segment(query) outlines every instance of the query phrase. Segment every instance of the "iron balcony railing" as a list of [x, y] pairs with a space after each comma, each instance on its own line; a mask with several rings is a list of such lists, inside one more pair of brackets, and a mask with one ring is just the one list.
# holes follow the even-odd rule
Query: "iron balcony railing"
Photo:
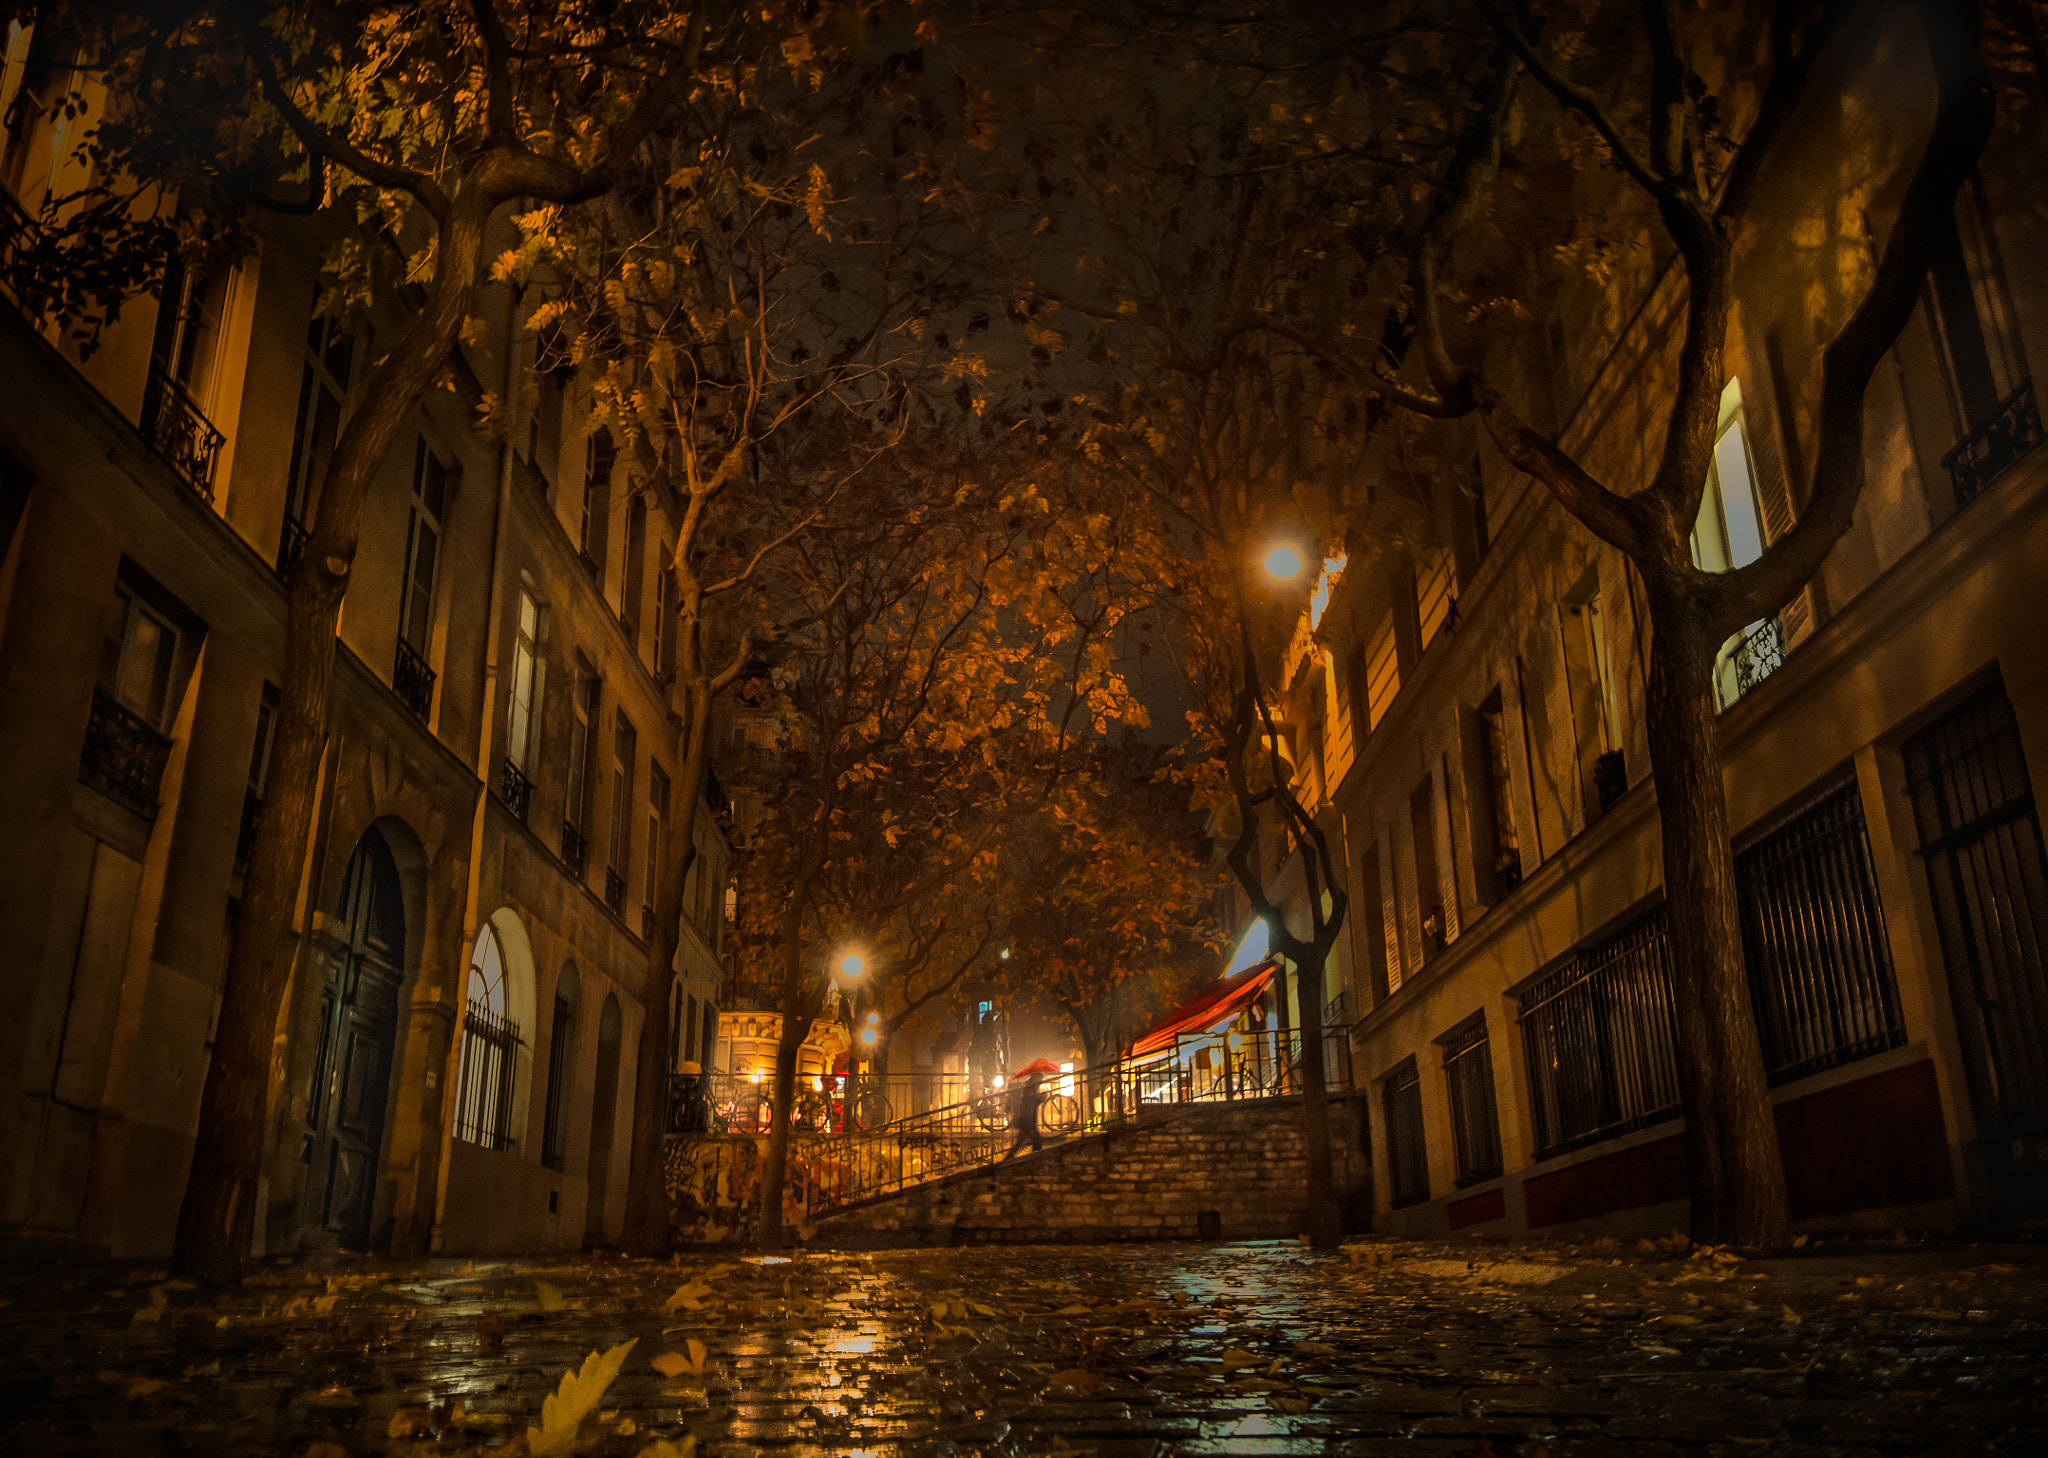
[[517, 1054], [520, 1043], [519, 1025], [472, 998], [467, 1004], [455, 1110], [454, 1136], [466, 1142], [501, 1151], [513, 1143], [511, 1108]]
[[154, 818], [161, 777], [172, 741], [156, 727], [97, 686], [80, 758], [79, 779], [144, 818]]
[[607, 867], [605, 872], [604, 891], [604, 901], [608, 908], [615, 914], [623, 915], [626, 884], [623, 876], [615, 868]]
[[217, 458], [225, 437], [205, 416], [182, 383], [171, 376], [161, 361], [151, 360], [140, 420], [143, 434], [166, 461], [201, 496], [210, 501]]
[[1737, 697], [1745, 695], [1784, 665], [1786, 643], [1781, 622], [1776, 616], [1762, 621], [1744, 630], [1742, 640], [1733, 653]]
[[2024, 381], [1941, 458], [1940, 464], [1950, 472], [1957, 507], [1965, 506], [2008, 469], [2042, 442], [2044, 435], [2042, 417], [2031, 379]]
[[276, 571], [280, 578], [288, 579], [297, 563], [302, 557], [310, 535], [309, 531], [297, 518], [287, 515], [282, 522], [279, 545], [276, 560]]
[[560, 846], [562, 861], [579, 880], [585, 872], [587, 844], [584, 834], [577, 825], [565, 819], [561, 827]]
[[429, 720], [436, 674], [410, 642], [400, 636], [396, 643], [392, 688], [421, 721]]
[[644, 903], [641, 908], [641, 940], [652, 943], [654, 936], [656, 918], [654, 908]]
[[510, 758], [505, 758], [501, 765], [500, 798], [510, 812], [522, 822], [527, 818], [532, 792], [532, 782], [518, 765]]
[[[991, 1086], [941, 1106], [893, 1118], [856, 1083], [850, 1115], [844, 1093], [820, 1077], [805, 1081], [792, 1112], [792, 1125], [817, 1134], [807, 1149], [809, 1210], [811, 1215], [995, 1162], [1013, 1145], [1014, 1091]], [[1186, 1105], [1271, 1099], [1301, 1092], [1301, 1069], [1291, 1047], [1292, 1035], [1275, 1030], [1250, 1034], [1205, 1034], [1182, 1039], [1141, 1059], [1128, 1059], [1044, 1079], [1038, 1123], [1045, 1135], [1056, 1137], [1100, 1133], [1165, 1115]], [[714, 1077], [692, 1088], [690, 1081], [677, 1080], [672, 1090], [671, 1129], [680, 1132], [751, 1132], [773, 1125], [771, 1082]], [[1342, 1065], [1326, 1048], [1325, 1086], [1335, 1092], [1348, 1086], [1335, 1071]]]

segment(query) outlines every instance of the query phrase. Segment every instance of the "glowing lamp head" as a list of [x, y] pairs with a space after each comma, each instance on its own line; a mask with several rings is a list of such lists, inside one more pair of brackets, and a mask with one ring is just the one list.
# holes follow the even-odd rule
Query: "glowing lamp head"
[[866, 1022], [871, 1025], [878, 1025], [880, 1020], [879, 1011], [869, 1011], [866, 1015]]
[[1011, 954], [1009, 948], [1003, 948], [999, 954], [999, 960], [1008, 960]]
[[865, 971], [865, 960], [857, 953], [848, 952], [840, 959], [839, 968], [842, 975], [848, 978], [857, 978]]
[[764, 1071], [757, 1067], [748, 1074], [748, 1082], [758, 1085], [764, 1081]]
[[993, 1087], [999, 1090], [1005, 1086], [1006, 1080], [1004, 1076], [1000, 1074], [995, 1074], [992, 1079]]
[[1292, 546], [1281, 545], [1273, 548], [1263, 560], [1264, 570], [1273, 578], [1283, 580], [1293, 578], [1303, 569], [1303, 559]]
[[878, 1042], [878, 1033], [875, 1027], [870, 1026], [862, 1029], [859, 1036], [861, 1042], [864, 1046], [872, 1048]]

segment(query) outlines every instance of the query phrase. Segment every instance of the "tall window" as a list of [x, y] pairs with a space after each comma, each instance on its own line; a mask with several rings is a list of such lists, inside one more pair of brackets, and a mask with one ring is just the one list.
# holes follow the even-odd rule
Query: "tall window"
[[246, 867], [252, 851], [257, 814], [267, 790], [267, 779], [280, 700], [279, 689], [266, 682], [262, 688], [237, 844], [235, 865], [238, 869]]
[[1487, 1027], [1483, 1012], [1474, 1015], [1438, 1040], [1442, 1049], [1451, 1116], [1456, 1184], [1462, 1187], [1499, 1176], [1503, 1165]]
[[1445, 898], [1438, 861], [1436, 837], [1436, 799], [1432, 780], [1426, 776], [1410, 796], [1410, 819], [1418, 902], [1422, 958], [1426, 960], [1445, 947], [1449, 937]]
[[645, 572], [647, 508], [644, 498], [636, 494], [628, 508], [624, 537], [620, 610], [620, 619], [637, 650]]
[[1456, 593], [1452, 554], [1447, 546], [1437, 546], [1419, 561], [1416, 583], [1420, 644], [1427, 649], [1437, 633], [1450, 621], [1454, 608]]
[[1353, 927], [1354, 948], [1365, 970], [1374, 1006], [1386, 999], [1391, 991], [1379, 851], [1377, 844], [1366, 847], [1360, 859], [1361, 869], [1360, 898]]
[[564, 858], [578, 875], [584, 873], [594, 773], [593, 736], [596, 728], [601, 682], [588, 663], [578, 656], [572, 700], [572, 715], [565, 795], [562, 844]]
[[1562, 606], [1560, 620], [1566, 679], [1573, 719], [1579, 773], [1586, 820], [1588, 824], [1626, 790], [1626, 777], [1621, 758], [1606, 618], [1598, 590]]
[[543, 609], [531, 594], [522, 590], [519, 597], [519, 614], [515, 630], [509, 691], [506, 748], [507, 763], [523, 772], [528, 769], [533, 731], [540, 705], [541, 665], [538, 643]]
[[355, 340], [333, 320], [317, 316], [310, 321], [287, 482], [285, 510], [277, 561], [279, 569], [287, 572], [299, 556], [332, 455], [351, 378]]
[[1382, 1081], [1382, 1099], [1388, 1161], [1390, 1202], [1394, 1209], [1428, 1200], [1429, 1183], [1419, 1076], [1415, 1057], [1409, 1056]]
[[1500, 690], [1496, 688], [1476, 710], [1466, 711], [1461, 717], [1464, 745], [1474, 884], [1479, 888], [1482, 899], [1491, 904], [1511, 893], [1521, 882], [1522, 866], [1510, 788], [1506, 730]]
[[448, 486], [449, 470], [421, 436], [417, 444], [408, 530], [400, 619], [400, 636], [422, 660], [426, 659], [432, 623], [434, 591]]
[[1368, 729], [1376, 729], [1393, 703], [1400, 686], [1398, 658], [1393, 617], [1390, 612], [1382, 616], [1368, 643], [1366, 669], [1366, 690]]
[[[630, 865], [630, 834], [633, 817], [633, 772], [636, 743], [635, 730], [622, 712], [615, 716], [611, 773], [611, 836], [608, 861], [607, 900], [622, 903], [624, 895], [624, 876]], [[617, 882], [616, 892], [611, 888], [614, 877]]]
[[1977, 287], [1973, 281], [1959, 216], [1967, 215], [1973, 225], [1977, 221], [1965, 202], [1960, 200], [1937, 237], [1927, 282], [1926, 295], [1937, 336], [1956, 436], [1965, 436], [1996, 412], [2002, 392]]
[[117, 635], [105, 639], [101, 679], [115, 699], [154, 728], [164, 729], [170, 706], [170, 694], [179, 645], [179, 632], [169, 617], [124, 586], [116, 590], [122, 616]]
[[652, 907], [658, 903], [664, 830], [669, 808], [670, 781], [661, 767], [650, 762], [647, 839], [645, 849], [645, 879], [643, 894], [646, 904]]
[[455, 1137], [495, 1150], [509, 1149], [514, 1137], [511, 1125], [512, 1092], [520, 1030], [507, 1013], [502, 956], [495, 931], [487, 924], [478, 934], [471, 960], [456, 1100]]
[[1723, 572], [1749, 564], [1762, 554], [1764, 542], [1739, 381], [1731, 380], [1722, 393], [1715, 451], [1691, 541], [1694, 563], [1706, 571]]
[[577, 984], [573, 967], [565, 967], [559, 979], [553, 1005], [550, 1038], [547, 1094], [544, 1115], [541, 1163], [546, 1167], [558, 1171], [565, 1168], [569, 1121], [569, 1107], [574, 1061], [573, 1053]]
[[601, 428], [590, 437], [586, 444], [585, 477], [580, 542], [581, 554], [589, 570], [601, 582], [605, 564], [609, 524], [610, 485], [614, 462], [614, 450], [609, 431]]
[[674, 547], [664, 544], [656, 564], [657, 584], [653, 647], [653, 668], [658, 678], [665, 682], [673, 676], [675, 665], [675, 638], [677, 608], [674, 575], [671, 565]]

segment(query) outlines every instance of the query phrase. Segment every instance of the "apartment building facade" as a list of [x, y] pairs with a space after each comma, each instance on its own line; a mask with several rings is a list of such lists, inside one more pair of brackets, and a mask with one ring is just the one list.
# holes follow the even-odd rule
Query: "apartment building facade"
[[[582, 426], [574, 374], [548, 368], [523, 317], [536, 301], [500, 284], [478, 296], [485, 331], [413, 416], [371, 492], [342, 623], [330, 722], [273, 1066], [256, 1247], [471, 1252], [571, 1248], [617, 1235], [625, 1197], [637, 1040], [649, 993], [652, 902], [680, 789], [665, 552], [674, 538], [661, 497]], [[362, 327], [317, 314], [323, 219], [267, 218], [256, 253], [210, 279], [173, 273], [159, 299], [136, 299], [89, 360], [54, 344], [10, 295], [0, 304], [0, 912], [20, 934], [0, 976], [21, 1014], [0, 1035], [0, 1231], [146, 1257], [170, 1248], [283, 667], [285, 587], [333, 444], [375, 358], [407, 321], [404, 297]], [[701, 816], [675, 978], [678, 1060], [710, 1050], [730, 853], [719, 815]], [[32, 84], [7, 97], [0, 197], [13, 227], [29, 225], [66, 161]], [[507, 441], [486, 440], [476, 423], [487, 392], [513, 402]]]
[[[1731, 640], [1714, 672], [1748, 971], [1797, 1228], [1966, 1226], [2048, 1216], [2048, 881], [2035, 788], [2048, 780], [2048, 468], [2035, 380], [2048, 363], [2048, 243], [2036, 207], [2045, 150], [2037, 114], [2003, 123], [1954, 212], [1916, 314], [1868, 391], [1867, 483], [1852, 527], [1799, 598]], [[1352, 1223], [1405, 1234], [1684, 1229], [1687, 1189], [1655, 796], [1643, 717], [1648, 625], [1630, 566], [1468, 433], [1445, 435], [1443, 455], [1471, 469], [1423, 484], [1409, 541], [1340, 565], [1292, 653], [1284, 696], [1299, 786], [1345, 854], [1349, 925], [1328, 974], [1332, 1017], [1348, 1024], [1353, 1085], [1367, 1090], [1376, 1190]], [[1873, 99], [1918, 95], [1910, 36], [1864, 49], [1842, 105], [1802, 112], [1795, 160], [1767, 182], [1760, 238], [1802, 238], [1800, 249], [1745, 248], [1714, 465], [1693, 546], [1709, 570], [1750, 562], [1797, 518], [1812, 457], [1819, 346], [1814, 278], [1860, 278], [1866, 243], [1855, 228], [1795, 234], [1804, 181], [1871, 143], [1858, 125], [1915, 113]], [[1567, 294], [1544, 356], [1496, 361], [1596, 475], [1627, 482], [1655, 447], [1683, 283], [1673, 268]]]

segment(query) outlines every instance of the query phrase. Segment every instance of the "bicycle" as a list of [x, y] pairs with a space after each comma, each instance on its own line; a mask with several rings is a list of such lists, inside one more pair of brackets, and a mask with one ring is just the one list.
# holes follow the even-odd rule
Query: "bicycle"
[[1040, 1113], [1040, 1127], [1044, 1132], [1054, 1134], [1070, 1134], [1079, 1130], [1083, 1123], [1083, 1113], [1079, 1099], [1071, 1095], [1053, 1094], [1044, 1099]]

